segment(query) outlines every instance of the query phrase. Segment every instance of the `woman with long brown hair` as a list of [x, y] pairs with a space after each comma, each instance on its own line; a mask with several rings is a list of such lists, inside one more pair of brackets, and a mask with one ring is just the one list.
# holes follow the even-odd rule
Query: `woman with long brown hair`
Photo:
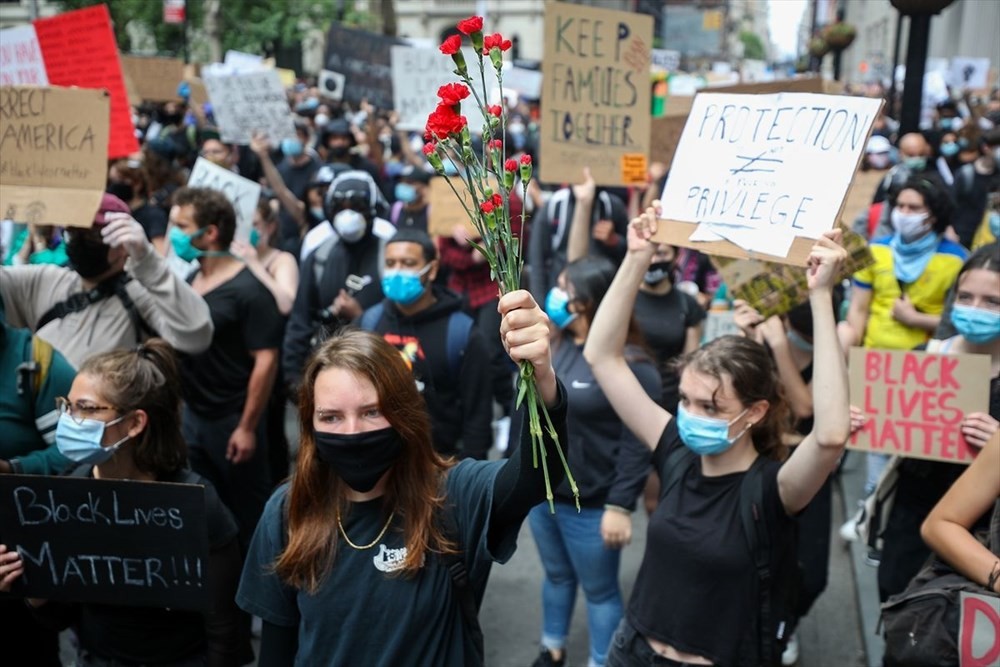
[[[433, 451], [429, 418], [408, 366], [397, 350], [375, 334], [350, 329], [320, 346], [306, 367], [299, 404], [301, 438], [296, 471], [290, 483], [281, 486], [271, 498], [254, 535], [237, 598], [238, 605], [264, 619], [259, 665], [319, 664], [328, 665], [476, 665], [484, 660], [475, 618], [492, 562], [505, 562], [514, 552], [517, 533], [529, 509], [545, 498], [542, 468], [533, 466], [530, 438], [524, 430], [520, 454], [503, 462], [443, 459]], [[548, 320], [526, 291], [517, 291], [500, 298], [501, 338], [512, 360], [532, 363], [539, 390], [561, 441], [565, 443], [566, 395], [557, 382], [549, 352]], [[561, 481], [561, 468], [548, 441], [549, 467], [553, 487]]]
[[837, 336], [831, 295], [847, 252], [839, 245], [839, 231], [827, 232], [812, 247], [806, 271], [813, 321], [814, 351], [813, 394], [822, 397], [824, 409], [816, 412], [813, 428], [787, 459], [781, 439], [789, 413], [774, 366], [762, 344], [737, 336], [721, 337], [681, 359], [678, 409], [675, 417], [648, 397], [625, 360], [626, 325], [640, 286], [657, 246], [649, 240], [656, 231], [659, 203], [655, 204], [631, 223], [628, 233], [628, 253], [596, 314], [584, 352], [596, 379], [624, 424], [652, 451], [653, 465], [664, 481], [656, 511], [650, 516], [645, 553], [628, 608], [609, 649], [607, 667], [628, 667], [654, 664], [735, 667], [779, 664], [783, 646], [782, 591], [770, 583], [782, 581], [789, 565], [782, 547], [791, 543], [792, 518], [811, 501], [837, 463], [848, 437], [850, 425], [846, 371]]

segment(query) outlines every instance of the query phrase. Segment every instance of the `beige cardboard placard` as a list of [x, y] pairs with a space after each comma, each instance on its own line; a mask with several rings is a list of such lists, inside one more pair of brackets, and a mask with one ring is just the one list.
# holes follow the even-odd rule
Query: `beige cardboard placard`
[[[477, 238], [478, 234], [461, 202], [455, 194], [444, 177], [436, 176], [431, 179], [428, 188], [428, 233], [433, 236], [442, 236], [451, 237], [457, 224], [463, 225], [471, 238]], [[460, 179], [452, 178], [452, 182], [469, 207], [473, 208], [472, 198], [466, 190]]]
[[123, 70], [136, 95], [142, 100], [158, 102], [178, 101], [181, 99], [177, 93], [178, 86], [184, 79], [185, 67], [183, 61], [174, 58], [123, 56], [121, 58]]
[[91, 227], [106, 184], [110, 114], [110, 96], [103, 90], [77, 88], [0, 86], [0, 216], [19, 222], [84, 227]]
[[598, 185], [626, 185], [621, 168], [621, 156], [631, 154], [649, 155], [651, 89], [649, 81], [650, 56], [653, 34], [653, 17], [560, 2], [548, 2], [543, 25], [545, 35], [541, 105], [545, 115], [540, 145], [540, 180], [553, 184], [579, 181], [582, 167], [589, 166], [594, 179]]
[[991, 595], [961, 591], [960, 596], [960, 611], [958, 644], [959, 654], [959, 667], [986, 667], [997, 664], [1000, 659], [1000, 598]]
[[956, 354], [940, 354], [902, 350], [884, 350], [853, 347], [849, 354], [850, 402], [865, 414], [867, 421], [848, 441], [847, 448], [899, 456], [968, 464], [975, 456], [977, 450], [966, 443], [960, 427], [964, 416], [971, 412], [988, 412], [990, 358], [986, 355]]
[[650, 160], [664, 163], [669, 168], [671, 164], [687, 118], [686, 114], [677, 116], [667, 116], [651, 119], [651, 137]]
[[[805, 269], [799, 266], [742, 259], [713, 258], [713, 262], [717, 267], [733, 298], [744, 300], [764, 317], [784, 314], [796, 306], [807, 301], [809, 293]], [[842, 242], [849, 255], [841, 271], [840, 280], [849, 276], [874, 262], [866, 240], [860, 235], [845, 229]]]
[[[672, 168], [661, 198], [663, 205], [661, 226], [653, 240], [691, 247], [710, 254], [803, 265], [814, 240], [837, 224], [846, 196], [882, 102], [874, 99], [804, 93], [757, 95], [699, 92], [673, 158]], [[823, 179], [815, 179], [815, 166], [824, 164]]]

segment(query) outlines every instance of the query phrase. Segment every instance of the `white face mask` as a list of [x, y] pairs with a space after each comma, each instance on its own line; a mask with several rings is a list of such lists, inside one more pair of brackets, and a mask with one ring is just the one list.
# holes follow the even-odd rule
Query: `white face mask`
[[325, 114], [316, 114], [314, 120], [316, 129], [322, 129], [330, 121], [330, 117]]
[[332, 222], [334, 229], [345, 242], [351, 243], [359, 241], [364, 236], [367, 226], [365, 218], [361, 213], [350, 209], [345, 209], [336, 214]]
[[890, 218], [893, 229], [898, 232], [904, 242], [909, 243], [923, 236], [929, 231], [926, 225], [926, 221], [929, 215], [925, 212], [921, 213], [904, 214], [897, 208], [893, 208]]

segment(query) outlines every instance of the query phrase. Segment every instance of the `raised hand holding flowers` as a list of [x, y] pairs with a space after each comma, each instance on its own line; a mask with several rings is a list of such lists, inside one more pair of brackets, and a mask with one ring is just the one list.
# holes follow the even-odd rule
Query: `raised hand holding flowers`
[[[423, 151], [429, 162], [446, 180], [461, 203], [479, 237], [479, 241], [467, 241], [488, 261], [492, 279], [496, 281], [502, 295], [519, 289], [524, 257], [520, 241], [511, 228], [510, 197], [519, 175], [521, 183], [521, 199], [527, 199], [527, 189], [532, 173], [531, 156], [523, 155], [519, 161], [507, 156], [504, 140], [507, 120], [503, 105], [488, 105], [484, 64], [484, 56], [488, 57], [502, 91], [503, 53], [511, 48], [511, 41], [498, 34], [483, 36], [483, 18], [474, 16], [458, 22], [457, 30], [471, 39], [479, 69], [479, 82], [472, 81], [461, 48], [461, 37], [454, 35], [445, 40], [440, 49], [443, 54], [451, 56], [456, 65], [454, 72], [462, 81], [441, 86], [438, 91], [439, 105], [428, 117], [425, 132], [426, 144]], [[516, 406], [526, 404], [534, 465], [542, 467], [550, 509], [554, 512], [553, 495], [548, 471], [542, 420], [566, 473], [566, 478], [579, 508], [578, 488], [570, 472], [557, 434], [535, 384], [534, 368], [530, 362], [521, 362], [519, 368]], [[481, 152], [474, 151], [467, 119], [461, 113], [461, 103], [471, 95], [483, 119]], [[457, 168], [458, 175], [449, 176], [446, 161]], [[462, 182], [463, 194], [456, 187], [455, 180]], [[520, 229], [524, 230], [524, 213], [522, 209]], [[456, 158], [463, 163], [464, 171], [455, 163]]]

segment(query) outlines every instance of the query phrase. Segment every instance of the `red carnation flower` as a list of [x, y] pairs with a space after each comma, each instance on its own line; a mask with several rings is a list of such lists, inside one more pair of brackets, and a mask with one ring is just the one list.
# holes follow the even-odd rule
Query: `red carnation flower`
[[512, 46], [512, 42], [509, 40], [505, 40], [500, 33], [484, 36], [484, 42], [483, 55], [489, 55], [489, 51], [493, 48], [497, 48], [503, 51], [509, 50]]
[[488, 145], [491, 150], [502, 150], [503, 146], [502, 140], [496, 139], [490, 141]]
[[480, 209], [483, 214], [489, 215], [494, 212], [494, 204], [490, 201], [485, 201], [480, 204]]
[[469, 35], [482, 31], [483, 25], [483, 18], [479, 16], [473, 16], [458, 22], [457, 28], [462, 34]]
[[460, 51], [462, 40], [458, 35], [452, 35], [446, 38], [439, 48], [442, 53], [446, 55], [454, 55]]
[[523, 154], [520, 159], [520, 164], [530, 166], [532, 163], [532, 157], [528, 154]]
[[467, 124], [467, 120], [464, 116], [457, 114], [451, 106], [441, 103], [428, 117], [426, 128], [427, 132], [433, 136], [439, 138], [445, 138], [451, 135], [458, 135]]
[[437, 93], [440, 98], [442, 103], [451, 106], [459, 104], [464, 99], [468, 97], [470, 93], [469, 89], [465, 84], [459, 83], [450, 83], [439, 87]]
[[505, 161], [504, 166], [505, 171], [510, 172], [516, 172], [518, 169], [518, 162], [514, 158], [510, 158]]
[[502, 207], [503, 203], [503, 197], [498, 193], [492, 194], [492, 202], [494, 207], [498, 208]]
[[424, 155], [427, 156], [432, 154], [436, 152], [436, 144], [432, 142], [429, 142], [424, 145], [423, 150]]
[[488, 107], [488, 113], [493, 116], [498, 118], [501, 117], [503, 110], [500, 105], [493, 105]]

